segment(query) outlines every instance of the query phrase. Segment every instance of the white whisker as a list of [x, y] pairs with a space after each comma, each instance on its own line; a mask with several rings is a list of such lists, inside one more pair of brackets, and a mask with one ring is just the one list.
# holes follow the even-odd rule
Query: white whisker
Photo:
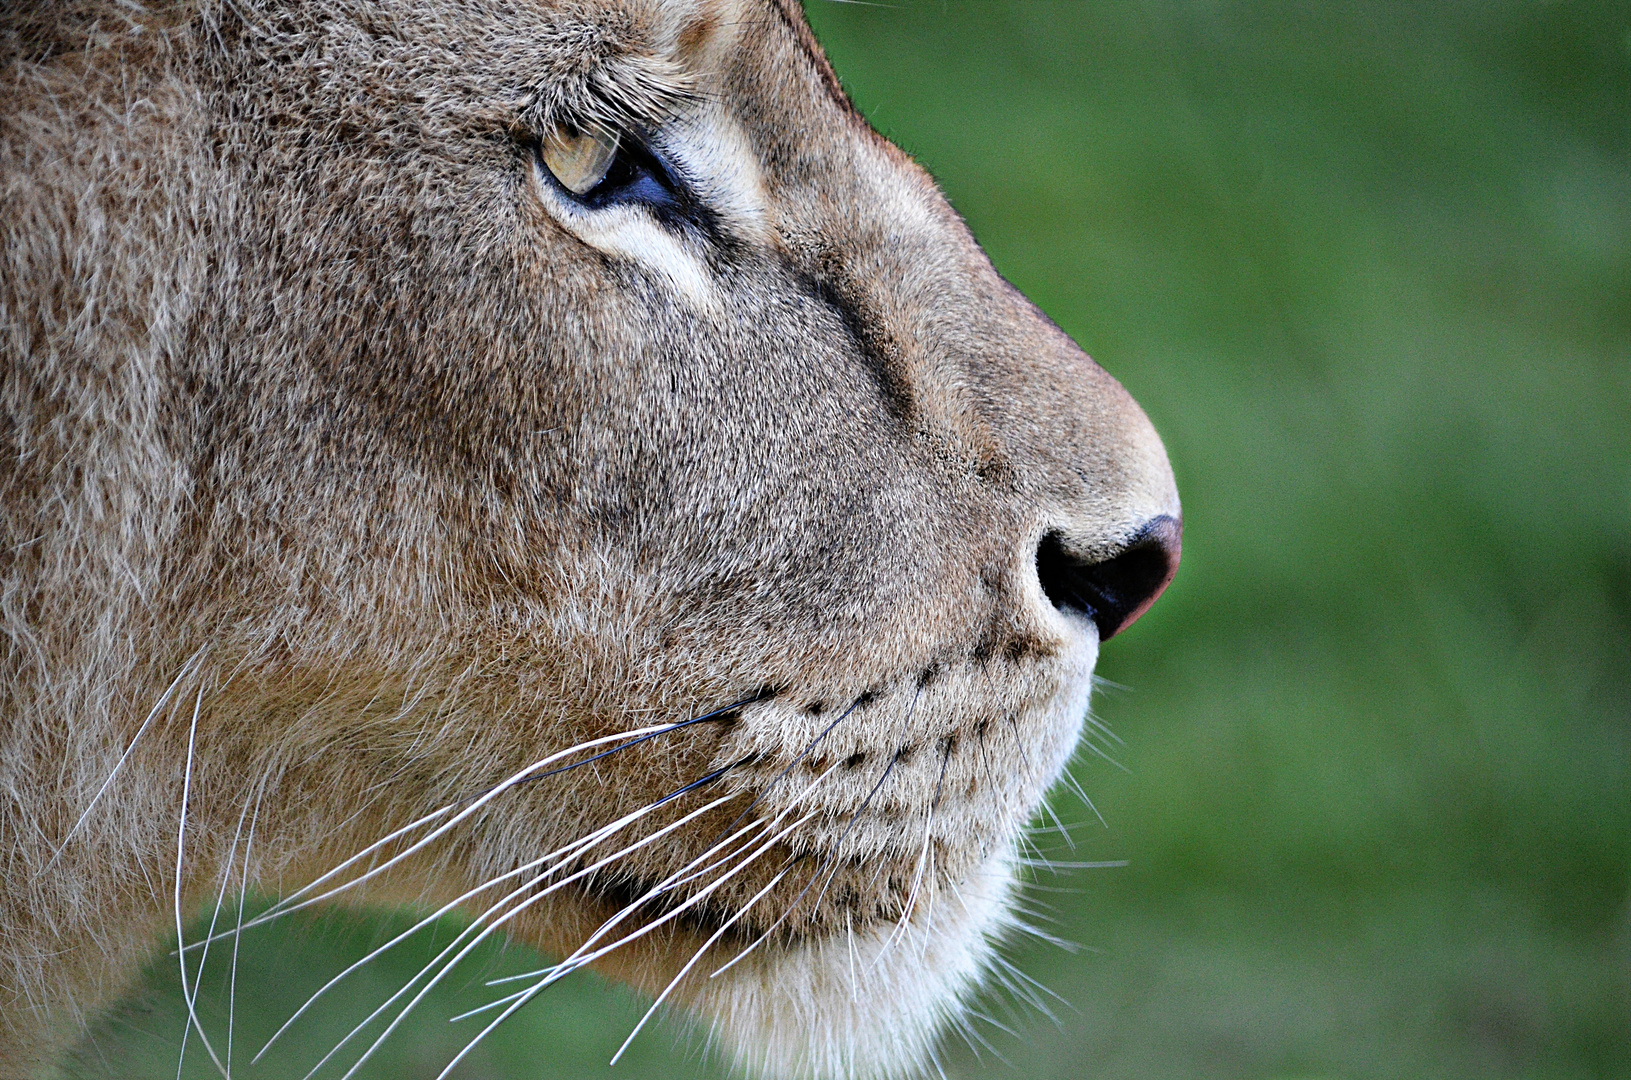
[[[213, 936], [231, 879], [238, 845], [243, 835], [243, 826], [249, 812], [250, 802], [247, 796], [235, 826], [234, 835], [221, 874], [221, 883], [206, 936], [206, 941]], [[196, 1017], [195, 1010], [196, 1002], [202, 986], [202, 977], [207, 963], [209, 950], [207, 944], [200, 954], [194, 977], [194, 984], [189, 996], [183, 981], [183, 992], [188, 998], [187, 1002], [190, 1015]], [[230, 1053], [227, 1065], [219, 1066], [226, 1077], [230, 1080]], [[183, 955], [181, 962], [184, 971], [186, 962]]]
[[1080, 1012], [1072, 1003], [1024, 971], [999, 953], [993, 953], [991, 960], [1002, 968], [1021, 983], [1033, 989], [1025, 994], [1027, 1000], [1056, 1023], [1058, 1019], [1048, 1008], [1036, 992], [1047, 995], [1073, 1011]]
[[579, 855], [665, 803], [658, 801], [573, 841], [545, 855], [485, 881], [445, 904], [350, 965], [332, 978], [309, 997], [277, 1030], [253, 1059], [258, 1062], [270, 1046], [324, 994], [350, 974], [476, 896], [505, 880], [525, 874], [547, 863], [556, 863], [494, 903], [399, 991], [364, 1022], [364, 1026], [405, 992], [459, 944], [466, 935], [477, 929], [486, 917], [516, 896], [544, 880], [563, 862]]
[[[516, 999], [467, 1044], [434, 1079], [444, 1080], [465, 1056], [502, 1022], [542, 991], [572, 972], [617, 949], [654, 931], [703, 901], [737, 874], [751, 865], [785, 835], [806, 822], [820, 811], [812, 811], [804, 817], [785, 828], [729, 872], [668, 913], [620, 939], [591, 953], [584, 954], [583, 950], [592, 942], [593, 938], [563, 962], [548, 976], [523, 993], [513, 995]], [[652, 895], [656, 894], [654, 889], [648, 896], [624, 908], [624, 915], [630, 913]]]
[[[811, 793], [839, 767], [836, 762], [819, 776], [802, 792], [792, 800], [788, 804], [775, 818], [771, 820], [768, 827], [774, 827], [775, 823], [779, 821], [799, 805]], [[781, 836], [789, 832], [794, 828], [808, 821], [815, 816], [820, 811], [813, 811], [807, 814], [797, 822], [782, 831], [777, 838], [773, 838], [772, 843]], [[759, 943], [757, 941], [741, 954], [723, 967], [711, 974], [710, 978], [717, 976], [721, 972], [733, 964]], [[617, 918], [619, 920], [631, 911], [639, 903], [644, 903], [644, 898], [635, 904], [625, 908], [623, 912]], [[760, 939], [760, 941], [778, 926], [787, 913], [784, 913]], [[597, 932], [596, 938], [607, 928], [603, 925], [602, 930]], [[758, 858], [757, 854], [749, 858]], [[798, 899], [802, 899], [803, 893], [801, 893]], [[653, 890], [653, 896], [658, 890]], [[591, 944], [594, 939], [585, 944]], [[793, 902], [796, 906], [797, 899]], [[809, 886], [806, 886], [806, 892]]]
[[[813, 907], [818, 908], [832, 882], [839, 871], [843, 843], [859, 821], [869, 808], [871, 803], [887, 781], [894, 768], [902, 756], [897, 752], [891, 759], [880, 778], [844, 829], [834, 847], [829, 859], [832, 864], [832, 869], [818, 894]], [[911, 713], [909, 709], [907, 716], [909, 721]]]
[[1126, 860], [1084, 861], [1056, 861], [1043, 856], [1036, 858], [1019, 858], [1014, 860], [1016, 865], [1045, 870], [1055, 873], [1066, 870], [1107, 869], [1127, 867], [1130, 863]]
[[638, 1023], [634, 1027], [609, 1062], [609, 1066], [615, 1066], [632, 1041], [671, 992], [707, 951], [739, 920], [761, 899], [773, 889], [784, 878], [790, 867], [784, 867], [730, 919], [721, 925], [695, 953], [657, 997]]
[[1016, 918], [1009, 921], [1012, 928], [1022, 933], [1058, 947], [1070, 953], [1075, 953], [1083, 950], [1080, 943], [1070, 941], [1049, 933], [1032, 924]]
[[[613, 927], [629, 916], [643, 904], [672, 887], [672, 882], [736, 837], [762, 824], [766, 828], [772, 828], [790, 813], [839, 767], [839, 763], [834, 763], [793, 799], [775, 817], [767, 822], [756, 821], [740, 830], [730, 838], [720, 841], [642, 896], [633, 901], [608, 920], [568, 958], [557, 965], [520, 975], [492, 981], [489, 985], [542, 975], [560, 969], [602, 937]], [[793, 828], [808, 821], [817, 812], [812, 812], [771, 840], [773, 842]]]
[[182, 991], [187, 1007], [189, 1025], [185, 1028], [178, 1068], [178, 1078], [185, 1059], [187, 1032], [196, 1029], [200, 1040], [216, 1067], [226, 1079], [231, 1080], [209, 1040], [195, 1011], [196, 990], [190, 993], [188, 987], [185, 950], [179, 948], [184, 942], [183, 903], [183, 874], [186, 828], [191, 786], [191, 776], [195, 750], [196, 730], [201, 708], [203, 688], [199, 687], [190, 725], [184, 774], [183, 793], [179, 819], [174, 895], [174, 913], [177, 931]]
[[943, 759], [934, 794], [926, 814], [923, 844], [901, 917], [896, 926], [873, 962], [873, 967], [886, 956], [899, 936], [905, 933], [914, 910], [925, 870], [932, 860], [932, 830], [934, 815], [941, 797], [944, 779], [950, 755], [948, 750]]
[[1106, 821], [1073, 773], [1068, 768], [1062, 773], [1067, 784], [1082, 803], [1095, 815], [1101, 826], [1107, 829], [1108, 825]]
[[249, 833], [246, 840], [242, 874], [238, 899], [237, 922], [238, 932], [234, 933], [229, 990], [228, 1025], [226, 1047], [226, 1068], [230, 1074], [232, 1060], [235, 1017], [235, 997], [241, 932], [245, 902], [247, 896], [252, 849], [264, 787], [264, 778], [257, 786], [254, 809], [250, 819]]
[[[525, 767], [469, 802], [467, 806], [427, 835], [366, 873], [318, 896], [309, 899], [300, 906], [326, 899], [366, 881], [422, 849], [506, 791], [524, 781], [536, 771], [574, 753], [610, 742], [634, 738], [660, 731], [673, 725], [664, 724], [613, 734], [584, 742], [545, 757]], [[276, 907], [280, 907], [349, 867], [386, 844], [417, 828], [438, 818], [459, 805], [457, 801], [424, 816], [370, 845], [294, 893]]]
[[[1019, 1033], [1012, 1028], [1002, 1023], [987, 1013], [969, 1009], [969, 1015], [988, 1023], [1014, 1038], [1019, 1039]], [[998, 1059], [1006, 1065], [1010, 1064], [998, 1054]], [[994, 1054], [996, 1049], [991, 1048]]]
[[[734, 791], [716, 799], [647, 837], [568, 876], [529, 897], [492, 921], [477, 934], [420, 989], [340, 1080], [349, 1080], [392, 1032], [454, 966], [496, 930], [538, 902], [574, 881], [582, 878], [656, 840], [700, 815], [736, 797]], [[342, 1040], [335, 1049], [353, 1037], [377, 1015], [378, 1010]], [[515, 896], [536, 882], [520, 887], [509, 895]], [[404, 991], [399, 991], [390, 1001], [396, 1000]]]
[[858, 986], [856, 970], [855, 942], [854, 937], [852, 912], [846, 910], [845, 914], [846, 928], [846, 950], [848, 965], [850, 992], [851, 1003], [858, 1001]]
[[127, 761], [145, 732], [170, 700], [176, 690], [205, 653], [206, 648], [201, 648], [184, 662], [181, 669], [159, 698], [145, 718], [123, 753], [74, 824], [56, 847], [51, 858], [41, 872], [49, 872], [55, 865], [62, 853], [103, 797]]
[[[528, 765], [479, 797], [463, 810], [406, 849], [360, 876], [319, 894], [300, 899], [309, 892], [385, 846], [421, 827], [437, 820], [457, 807], [457, 801], [435, 810], [379, 839], [281, 900], [241, 929], [249, 929], [326, 900], [366, 882], [432, 843], [500, 794], [525, 781], [532, 773], [567, 756], [608, 742], [636, 738], [674, 728], [676, 724], [664, 724], [608, 735], [573, 746]], [[198, 948], [204, 942], [196, 942], [187, 948]]]
[[[766, 825], [765, 819], [755, 819], [695, 858], [674, 875], [653, 887], [641, 897], [633, 901], [601, 925], [589, 940], [591, 944], [638, 906], [674, 887], [672, 883], [673, 878], [750, 832]], [[511, 982], [538, 977], [556, 970], [568, 961], [563, 960], [560, 964], [490, 980], [485, 984], [491, 987]], [[454, 1019], [459, 1019], [490, 1009], [495, 1003], [488, 1004]]]
[[1044, 799], [1041, 804], [1043, 810], [1054, 823], [1054, 828], [1065, 840], [1068, 847], [1074, 852], [1076, 846], [1074, 840], [1069, 831], [1058, 816], [1049, 799]]

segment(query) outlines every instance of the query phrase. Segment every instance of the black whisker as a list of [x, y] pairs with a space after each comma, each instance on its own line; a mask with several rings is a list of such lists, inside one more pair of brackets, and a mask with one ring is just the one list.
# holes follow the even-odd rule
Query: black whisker
[[[814, 905], [818, 908], [838, 870], [837, 860], [841, 854], [843, 844], [849, 834], [868, 809], [870, 804], [887, 780], [895, 766], [901, 758], [902, 753], [898, 751], [891, 758], [879, 780], [846, 826], [827, 861], [833, 866]], [[804, 895], [801, 891], [799, 899]]]
[[650, 805], [654, 808], [662, 805], [695, 789], [717, 781], [728, 772], [750, 761], [755, 756], [750, 754], [736, 761], [721, 767], [679, 788]]
[[[863, 702], [859, 700], [853, 703], [808, 744], [777, 776], [758, 793], [746, 808], [706, 846], [712, 847], [733, 830], [769, 793], [778, 784], [829, 734]], [[673, 888], [685, 883], [681, 880], [668, 887]], [[706, 871], [709, 867], [692, 875], [693, 878]]]
[[[723, 967], [712, 973], [716, 976], [735, 963], [773, 933], [796, 909], [829, 865], [834, 866], [818, 897], [816, 904], [820, 903], [838, 868], [835, 864], [842, 848], [842, 844], [866, 810], [903, 755], [903, 751], [897, 751], [859, 809], [851, 818], [830, 854], [819, 864], [809, 880], [774, 923], [745, 950]], [[871, 700], [871, 695], [867, 694], [858, 699], [844, 715], [853, 710], [855, 706]], [[908, 724], [919, 696], [914, 695], [913, 702], [908, 711], [907, 718]]]
[[[579, 768], [663, 735], [701, 723], [720, 720], [742, 708], [773, 696], [775, 691], [767, 689], [714, 711], [649, 732], [578, 762], [552, 769], [518, 781], [510, 786], [514, 788]], [[488, 788], [459, 800], [451, 805], [457, 807], [489, 793], [495, 788]]]

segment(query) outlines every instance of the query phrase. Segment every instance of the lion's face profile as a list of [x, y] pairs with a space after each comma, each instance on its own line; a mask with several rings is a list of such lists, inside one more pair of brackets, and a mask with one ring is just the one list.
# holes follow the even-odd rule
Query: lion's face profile
[[1179, 506], [1162, 443], [1128, 394], [998, 276], [927, 175], [853, 111], [790, 0], [334, 0], [120, 4], [21, 4], [0, 17], [3, 229], [0, 598], [0, 856], [3, 862], [0, 1073], [24, 1076], [188, 914], [245, 885], [300, 903], [370, 897], [466, 910], [480, 933], [515, 934], [563, 958], [490, 1012], [495, 1019], [566, 971], [588, 963], [699, 1013], [744, 1064], [767, 1076], [891, 1075], [912, 1070], [973, 986], [1006, 924], [1015, 839], [1074, 749], [1099, 644], [1150, 604], [1177, 567]]

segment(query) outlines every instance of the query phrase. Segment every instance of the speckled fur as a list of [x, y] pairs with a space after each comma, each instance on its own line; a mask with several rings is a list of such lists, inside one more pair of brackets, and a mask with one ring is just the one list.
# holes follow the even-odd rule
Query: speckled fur
[[[775, 809], [824, 773], [805, 805], [820, 811], [776, 850], [814, 865], [844, 837], [833, 886], [799, 895], [808, 873], [792, 873], [731, 932], [737, 947], [800, 907], [729, 977], [686, 981], [679, 991], [746, 1066], [768, 1075], [870, 1076], [911, 1072], [977, 980], [1007, 911], [1012, 843], [1073, 748], [1098, 644], [1091, 624], [1054, 611], [1035, 580], [1037, 538], [1061, 530], [1080, 553], [1112, 554], [1150, 516], [1179, 512], [1162, 444], [1127, 394], [997, 276], [928, 177], [853, 112], [789, 0], [72, 0], [20, 0], [0, 13], [0, 1078], [40, 1075], [163, 940], [178, 879], [189, 912], [214, 899], [220, 880], [287, 892], [403, 823], [582, 740], [757, 697], [723, 722], [696, 725], [574, 772], [519, 787], [367, 893], [375, 900], [447, 898], [724, 764], [742, 762], [721, 781]], [[531, 147], [555, 117], [586, 114], [654, 131], [716, 211], [706, 230], [576, 214], [543, 182]], [[746, 797], [517, 919], [513, 932], [547, 950], [570, 951], [628, 892], [684, 866], [748, 803]], [[600, 962], [611, 974], [660, 991], [707, 932], [763, 888], [782, 859], [765, 859], [685, 919]], [[227, 856], [248, 806], [258, 815], [253, 859], [230, 870]], [[771, 780], [842, 715], [783, 785]], [[183, 785], [189, 814], [177, 868]]]

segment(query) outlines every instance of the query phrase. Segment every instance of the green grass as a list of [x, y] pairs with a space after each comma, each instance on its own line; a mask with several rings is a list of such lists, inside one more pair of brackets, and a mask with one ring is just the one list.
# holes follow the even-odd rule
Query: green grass
[[[1060, 1023], [992, 1004], [991, 1051], [950, 1048], [950, 1072], [967, 1077], [1295, 1080], [1631, 1077], [1631, 8], [1624, 4], [1514, 3], [1331, 4], [927, 2], [883, 6], [812, 2], [812, 20], [864, 112], [935, 171], [1000, 268], [1131, 389], [1166, 437], [1186, 504], [1185, 566], [1165, 601], [1105, 651], [1099, 712], [1121, 737], [1120, 770], [1085, 756], [1076, 771], [1110, 827], [1082, 829], [1078, 859], [1129, 859], [1130, 867], [1048, 879], [1060, 933], [1092, 950], [1020, 949], [1016, 960], [1074, 1006], [1050, 1002]], [[625, 992], [585, 979], [517, 1019], [463, 1074], [468, 1077], [710, 1076], [682, 1028], [644, 1035], [612, 1074], [603, 1065], [642, 1008]], [[271, 1030], [318, 980], [382, 931], [382, 923], [332, 917], [251, 938], [240, 975], [239, 1038]], [[170, 1077], [183, 1024], [171, 973], [161, 965], [142, 993], [105, 1022], [79, 1058], [79, 1076]], [[458, 1042], [459, 1027], [431, 1019], [395, 1044], [367, 1076], [429, 1078]], [[339, 1013], [299, 1031], [275, 1067], [240, 1076], [300, 1076], [328, 1045]], [[407, 959], [371, 973], [345, 1004], [360, 1009], [409, 969]], [[473, 999], [451, 993], [426, 1015], [446, 1017]], [[210, 1075], [195, 1047], [185, 1075]], [[1093, 818], [1062, 796], [1066, 817]]]

